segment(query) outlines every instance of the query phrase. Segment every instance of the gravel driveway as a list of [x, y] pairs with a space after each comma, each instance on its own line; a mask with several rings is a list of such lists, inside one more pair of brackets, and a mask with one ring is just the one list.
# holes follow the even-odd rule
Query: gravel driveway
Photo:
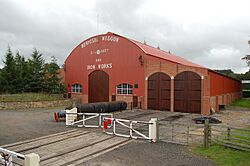
[[65, 122], [56, 123], [53, 118], [53, 113], [58, 111], [61, 109], [57, 109], [47, 110], [42, 109], [38, 110], [18, 110], [0, 111], [0, 145], [7, 144], [19, 141], [21, 141], [47, 135], [58, 132], [67, 130], [69, 129], [65, 127]]
[[196, 156], [188, 152], [186, 146], [179, 145], [162, 142], [154, 143], [149, 143], [141, 141], [133, 141], [133, 142], [114, 150], [92, 159], [80, 165], [101, 166], [108, 166], [112, 165], [117, 166], [126, 166], [130, 165], [143, 166], [162, 166], [160, 165], [169, 166], [212, 166], [217, 165], [210, 160], [202, 157]]

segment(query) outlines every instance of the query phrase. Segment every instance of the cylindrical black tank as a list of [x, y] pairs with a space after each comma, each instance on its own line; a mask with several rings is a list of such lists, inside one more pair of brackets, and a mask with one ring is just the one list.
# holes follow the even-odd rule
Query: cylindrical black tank
[[91, 103], [81, 104], [77, 104], [76, 107], [78, 108], [78, 112], [93, 113], [108, 113], [116, 111], [121, 111], [126, 109], [127, 107], [127, 103], [123, 101], [117, 101], [113, 102], [105, 102]]

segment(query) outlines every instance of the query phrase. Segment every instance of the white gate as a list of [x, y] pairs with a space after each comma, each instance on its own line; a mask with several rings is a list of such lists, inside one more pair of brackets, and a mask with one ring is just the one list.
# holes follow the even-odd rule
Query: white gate
[[[66, 113], [66, 126], [70, 126], [77, 125], [79, 127], [93, 127], [95, 128], [102, 127], [103, 118], [108, 117], [113, 118], [113, 114], [109, 113]], [[92, 120], [96, 123], [94, 124], [87, 124], [87, 121], [89, 121]], [[77, 116], [79, 119], [81, 120], [77, 120]]]
[[[149, 122], [143, 121], [137, 121], [121, 119], [113, 118], [104, 118], [104, 123], [105, 123], [109, 123], [107, 124], [111, 123], [111, 127], [110, 130], [112, 131], [107, 131], [107, 127], [106, 129], [104, 124], [104, 131], [105, 133], [118, 136], [129, 138], [138, 139], [138, 138], [143, 139], [149, 140], [151, 142], [156, 142], [158, 139], [158, 131], [157, 118], [152, 118]], [[139, 126], [135, 127], [134, 125], [136, 124], [140, 124], [140, 126], [147, 126], [148, 134], [143, 133], [138, 130]], [[122, 131], [123, 131], [122, 133], [118, 133], [117, 130], [117, 124], [118, 124], [123, 127], [124, 127]], [[129, 134], [123, 134], [126, 133], [126, 129], [124, 132], [124, 128], [128, 129]], [[136, 135], [138, 136], [135, 136]]]

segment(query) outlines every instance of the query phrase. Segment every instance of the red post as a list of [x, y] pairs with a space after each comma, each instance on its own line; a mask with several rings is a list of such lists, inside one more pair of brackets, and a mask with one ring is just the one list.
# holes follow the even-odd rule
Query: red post
[[59, 118], [58, 113], [55, 112], [54, 114], [54, 118], [56, 122], [59, 122]]
[[103, 124], [103, 128], [104, 130], [108, 129], [108, 121], [104, 121]]
[[[108, 119], [107, 124], [109, 124], [107, 125], [112, 124], [112, 119]], [[110, 118], [112, 117], [107, 117]]]

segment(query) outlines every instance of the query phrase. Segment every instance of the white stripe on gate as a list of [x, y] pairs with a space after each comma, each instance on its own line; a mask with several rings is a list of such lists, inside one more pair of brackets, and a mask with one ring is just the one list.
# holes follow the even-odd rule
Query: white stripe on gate
[[[66, 110], [66, 126], [73, 126], [77, 124], [82, 123], [81, 125], [77, 125], [77, 127], [88, 127], [92, 128], [91, 127], [95, 128], [102, 127], [102, 121], [104, 120], [102, 120], [105, 116], [112, 117], [113, 117], [113, 114], [109, 113], [75, 113], [67, 112]], [[99, 118], [98, 121], [97, 125], [87, 125], [86, 122], [87, 121], [91, 119], [95, 119], [93, 118]], [[75, 121], [75, 120], [77, 116], [77, 115], [82, 116], [82, 120]], [[73, 115], [75, 115], [75, 119], [70, 119], [69, 117]], [[87, 118], [86, 117], [86, 116], [91, 116]]]

